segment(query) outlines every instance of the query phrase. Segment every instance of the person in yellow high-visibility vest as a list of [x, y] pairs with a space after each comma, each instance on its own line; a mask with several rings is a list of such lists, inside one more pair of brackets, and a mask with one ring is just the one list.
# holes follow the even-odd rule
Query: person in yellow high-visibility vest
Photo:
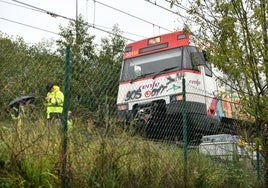
[[63, 109], [64, 95], [61, 91], [59, 86], [55, 84], [49, 83], [46, 85], [47, 95], [45, 98], [45, 100], [44, 104], [46, 107], [47, 119], [50, 120], [56, 119], [57, 120], [61, 120], [62, 116]]

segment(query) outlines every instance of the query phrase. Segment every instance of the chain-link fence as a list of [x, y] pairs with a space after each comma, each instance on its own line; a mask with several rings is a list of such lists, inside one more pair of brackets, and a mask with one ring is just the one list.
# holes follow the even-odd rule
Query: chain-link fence
[[[261, 180], [258, 176], [261, 172], [262, 157], [256, 150], [255, 135], [256, 131], [251, 124], [218, 117], [214, 107], [210, 109], [215, 111], [208, 113], [207, 108], [200, 100], [216, 101], [214, 105], [222, 103], [225, 99], [209, 97], [203, 94], [186, 93], [190, 86], [187, 82], [184, 86], [185, 91], [180, 95], [175, 97], [173, 103], [167, 108], [166, 102], [161, 100], [148, 104], [141, 105], [133, 110], [130, 116], [124, 116], [119, 118], [116, 104], [121, 64], [105, 59], [109, 56], [89, 59], [75, 56], [74, 49], [62, 49], [65, 53], [52, 52], [43, 47], [29, 47], [19, 41], [13, 42], [9, 39], [1, 38], [0, 50], [1, 72], [1, 97], [0, 156], [1, 173], [0, 178], [0, 185], [4, 187], [20, 186], [25, 187], [49, 186], [96, 187], [253, 187], [257, 184], [261, 185]], [[58, 125], [51, 123], [47, 125], [45, 99], [47, 92], [44, 88], [49, 81], [57, 84], [65, 96], [63, 108], [63, 121]], [[23, 100], [24, 109], [19, 112], [14, 120], [9, 114], [14, 112], [12, 108], [20, 103], [16, 101], [10, 105], [10, 101], [19, 96], [32, 96], [31, 100]], [[243, 136], [245, 142], [238, 143]], [[67, 116], [69, 111], [73, 112], [71, 116]]]

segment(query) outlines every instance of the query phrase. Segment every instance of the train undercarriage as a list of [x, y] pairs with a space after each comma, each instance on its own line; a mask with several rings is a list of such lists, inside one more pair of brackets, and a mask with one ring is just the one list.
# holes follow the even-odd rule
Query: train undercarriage
[[[203, 135], [208, 135], [226, 133], [230, 134], [234, 133], [234, 129], [233, 122], [222, 121], [218, 116], [208, 115], [204, 112], [195, 109], [202, 109], [199, 104], [195, 104], [195, 107], [190, 110], [186, 110], [186, 122], [183, 121], [183, 115], [181, 109], [176, 111], [175, 113], [170, 113], [171, 110], [167, 108], [170, 108], [163, 101], [159, 101], [141, 105], [136, 105], [133, 111], [131, 111], [128, 121], [132, 123], [136, 132], [137, 133], [143, 136], [151, 139], [166, 140], [179, 141], [183, 140], [183, 127], [185, 122], [187, 133], [187, 140], [190, 142], [194, 142], [199, 143]], [[176, 104], [177, 107], [182, 105], [180, 104]], [[194, 105], [189, 103], [188, 103], [189, 106]], [[196, 107], [199, 106], [199, 108]]]

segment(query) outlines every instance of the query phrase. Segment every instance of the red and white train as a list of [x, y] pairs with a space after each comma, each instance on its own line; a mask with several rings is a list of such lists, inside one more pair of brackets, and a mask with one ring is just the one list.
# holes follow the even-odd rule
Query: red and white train
[[117, 106], [120, 117], [124, 118], [129, 122], [133, 120], [141, 127], [145, 128], [147, 134], [155, 137], [164, 138], [181, 138], [182, 132], [182, 101], [183, 97], [182, 88], [182, 79], [185, 78], [185, 88], [188, 137], [194, 139], [197, 135], [201, 136], [205, 134], [214, 134], [219, 132], [222, 127], [221, 119], [235, 118], [237, 97], [235, 98], [219, 90], [219, 88], [212, 72], [211, 66], [205, 59], [203, 54], [197, 47], [190, 44], [190, 35], [182, 31], [170, 33], [146, 39], [128, 44], [125, 48], [124, 55], [120, 77], [120, 81], [117, 100]]

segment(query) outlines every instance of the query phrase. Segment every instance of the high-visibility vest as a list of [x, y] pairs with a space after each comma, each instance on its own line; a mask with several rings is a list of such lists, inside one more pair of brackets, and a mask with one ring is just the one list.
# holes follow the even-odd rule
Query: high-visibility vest
[[59, 86], [55, 86], [57, 85], [53, 86], [52, 91], [48, 92], [47, 95], [48, 101], [47, 101], [44, 103], [47, 108], [47, 119], [50, 119], [50, 114], [53, 113], [62, 113], [63, 109], [64, 96], [62, 92], [60, 90]]

